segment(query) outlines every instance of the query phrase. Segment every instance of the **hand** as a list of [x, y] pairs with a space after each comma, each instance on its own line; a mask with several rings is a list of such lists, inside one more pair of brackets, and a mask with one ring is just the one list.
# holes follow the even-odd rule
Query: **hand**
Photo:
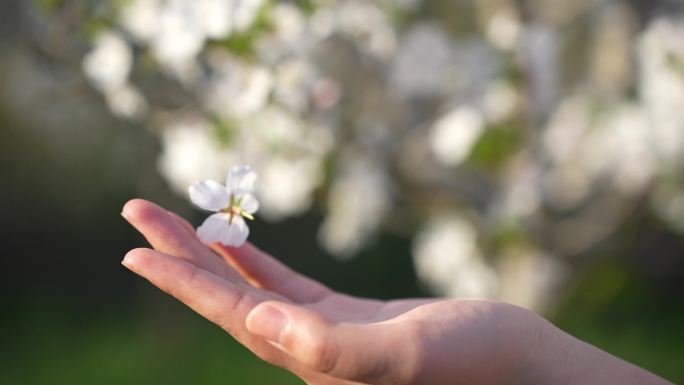
[[155, 250], [135, 248], [126, 255], [123, 264], [187, 305], [226, 331], [264, 360], [287, 369], [310, 384], [461, 384], [570, 383], [588, 372], [581, 369], [600, 362], [618, 363], [616, 367], [628, 374], [622, 384], [634, 379], [632, 370], [644, 375], [639, 379], [662, 380], [570, 337], [530, 311], [506, 304], [479, 300], [404, 300], [387, 302], [356, 298], [334, 292], [317, 282], [296, 273], [250, 244], [231, 249], [220, 245], [205, 246], [196, 238], [194, 229], [183, 219], [147, 201], [133, 200], [125, 205], [122, 215], [145, 236]]

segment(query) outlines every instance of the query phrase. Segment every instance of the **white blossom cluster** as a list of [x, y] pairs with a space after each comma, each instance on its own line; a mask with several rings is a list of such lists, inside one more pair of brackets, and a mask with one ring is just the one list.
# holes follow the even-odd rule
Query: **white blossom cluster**
[[[465, 2], [477, 11], [471, 14], [453, 5], [464, 20], [420, 16], [429, 1], [312, 0], [304, 3], [266, 0], [131, 0], [122, 4], [114, 25], [99, 32], [83, 61], [83, 70], [95, 88], [102, 92], [113, 113], [152, 126], [161, 136], [160, 172], [181, 195], [198, 179], [222, 180], [232, 164], [249, 164], [260, 173], [257, 193], [262, 216], [274, 221], [303, 213], [318, 202], [324, 215], [318, 238], [331, 254], [348, 258], [365, 246], [383, 226], [397, 228], [414, 238], [413, 256], [418, 277], [440, 294], [504, 298], [531, 307], [542, 307], [569, 267], [563, 258], [586, 250], [614, 230], [646, 195], [656, 214], [678, 231], [684, 230], [684, 17], [655, 18], [640, 28], [626, 6], [606, 1], [593, 19], [579, 18], [580, 5], [565, 12], [541, 12], [536, 23], [523, 24], [515, 1]], [[571, 85], [565, 84], [562, 61], [563, 27], [574, 23], [594, 23], [586, 69]], [[163, 95], [151, 84], [162, 78], [177, 95]], [[459, 33], [458, 22], [478, 20], [470, 33]]]

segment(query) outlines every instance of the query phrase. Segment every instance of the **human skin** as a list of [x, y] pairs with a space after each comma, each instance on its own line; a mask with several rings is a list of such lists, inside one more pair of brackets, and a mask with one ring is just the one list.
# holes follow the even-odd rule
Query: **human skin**
[[125, 204], [122, 214], [148, 241], [153, 249], [142, 248], [131, 250], [122, 261], [124, 265], [220, 327], [265, 361], [289, 370], [309, 384], [527, 384], [669, 384], [669, 382], [568, 335], [531, 311], [508, 304], [484, 300], [416, 299], [385, 301], [358, 298], [334, 292], [320, 283], [298, 274], [249, 243], [237, 248], [230, 248], [217, 244], [208, 247], [198, 240], [191, 225], [175, 214], [147, 201], [136, 199]]

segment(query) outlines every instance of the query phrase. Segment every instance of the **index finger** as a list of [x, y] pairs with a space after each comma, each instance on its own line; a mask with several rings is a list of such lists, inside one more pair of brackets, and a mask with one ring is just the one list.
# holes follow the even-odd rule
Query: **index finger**
[[265, 300], [276, 299], [287, 301], [282, 296], [252, 287], [247, 284], [231, 282], [196, 266], [182, 259], [167, 255], [154, 250], [141, 248], [132, 250], [125, 256], [122, 264], [137, 274], [145, 278], [160, 289], [178, 299], [198, 313], [223, 329], [262, 358], [276, 364], [283, 363], [283, 354], [265, 341], [247, 332], [245, 326], [245, 320], [249, 312], [257, 305]]

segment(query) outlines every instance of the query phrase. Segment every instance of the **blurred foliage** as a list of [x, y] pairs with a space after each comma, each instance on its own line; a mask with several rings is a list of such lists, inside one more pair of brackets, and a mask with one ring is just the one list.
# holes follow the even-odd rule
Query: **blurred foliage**
[[621, 264], [614, 262], [593, 267], [588, 271], [575, 288], [575, 293], [563, 307], [562, 311], [554, 317], [558, 326], [580, 339], [612, 353], [625, 360], [652, 371], [676, 383], [681, 383], [684, 378], [684, 369], [681, 364], [684, 360], [684, 353], [681, 343], [684, 338], [684, 331], [681, 327], [684, 322], [684, 305], [682, 301], [672, 300], [666, 291], [653, 290], [653, 283], [645, 280]]
[[469, 160], [475, 166], [487, 170], [495, 170], [499, 169], [506, 164], [515, 153], [515, 149], [520, 145], [521, 137], [519, 131], [507, 124], [500, 124], [502, 125], [492, 127], [484, 133], [474, 145]]
[[[267, 384], [302, 384], [300, 380], [281, 369], [275, 368], [258, 359], [238, 343], [229, 339], [224, 332], [193, 313], [167, 303], [168, 299], [156, 295], [154, 306], [158, 314], [150, 315], [150, 311], [137, 304], [129, 304], [121, 311], [111, 308], [85, 313], [81, 306], [65, 307], [52, 307], [40, 301], [34, 307], [14, 310], [12, 323], [3, 323], [3, 329], [16, 331], [5, 343], [3, 358], [1, 379], [3, 384], [123, 384]], [[159, 311], [160, 307], [171, 307], [166, 311]]]

